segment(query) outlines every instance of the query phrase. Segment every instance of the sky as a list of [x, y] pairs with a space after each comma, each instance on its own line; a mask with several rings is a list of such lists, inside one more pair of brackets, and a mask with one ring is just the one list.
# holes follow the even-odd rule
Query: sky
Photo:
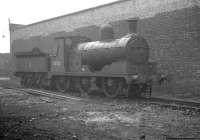
[[9, 24], [8, 20], [9, 18], [11, 23], [19, 24], [23, 24], [25, 25], [37, 22], [42, 20], [51, 18], [63, 15], [81, 10], [100, 5], [107, 3], [109, 3], [118, 0], [2, 0], [0, 3], [0, 53], [7, 53], [10, 51], [9, 34]]

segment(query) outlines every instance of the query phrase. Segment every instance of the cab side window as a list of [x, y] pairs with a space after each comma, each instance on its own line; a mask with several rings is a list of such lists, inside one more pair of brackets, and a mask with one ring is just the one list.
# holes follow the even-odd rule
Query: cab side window
[[62, 47], [63, 43], [63, 39], [55, 39], [55, 44], [52, 50], [51, 55], [52, 56], [58, 56], [59, 52], [59, 49]]

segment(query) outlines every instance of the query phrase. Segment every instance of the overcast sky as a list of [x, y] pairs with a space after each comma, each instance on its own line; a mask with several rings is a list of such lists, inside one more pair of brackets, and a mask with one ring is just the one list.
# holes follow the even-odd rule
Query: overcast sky
[[25, 24], [25, 25], [43, 20], [73, 12], [103, 4], [112, 2], [118, 0], [2, 0], [0, 3], [0, 53], [5, 53], [9, 52], [9, 35], [8, 18], [10, 18], [11, 23], [21, 24]]

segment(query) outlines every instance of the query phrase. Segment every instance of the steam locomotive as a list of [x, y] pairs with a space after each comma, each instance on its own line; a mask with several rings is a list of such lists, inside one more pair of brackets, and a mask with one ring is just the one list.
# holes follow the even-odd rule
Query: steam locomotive
[[78, 91], [82, 96], [90, 94], [94, 91], [104, 94], [108, 97], [116, 97], [121, 95], [128, 96], [139, 96], [143, 93], [150, 93], [151, 91], [153, 77], [156, 72], [156, 68], [155, 63], [149, 61], [149, 46], [146, 40], [140, 35], [136, 33], [137, 19], [129, 19], [129, 33], [126, 35], [118, 39], [114, 39], [114, 32], [112, 26], [109, 24], [102, 26], [100, 30], [101, 38], [99, 41], [92, 41], [88, 38], [83, 36], [62, 36], [56, 37], [50, 41], [54, 42], [53, 53], [46, 53], [40, 50], [40, 46], [35, 47], [30, 51], [25, 51], [15, 52], [16, 63], [16, 70], [15, 75], [19, 77], [23, 86], [28, 87], [36, 87], [40, 88], [49, 87], [55, 87], [59, 92]]

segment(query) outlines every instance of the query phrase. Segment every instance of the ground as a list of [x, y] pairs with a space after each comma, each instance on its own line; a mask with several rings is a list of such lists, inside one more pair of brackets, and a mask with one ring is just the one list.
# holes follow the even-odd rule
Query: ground
[[107, 99], [103, 97], [99, 97], [81, 98], [77, 97], [66, 99], [55, 99], [48, 97], [31, 95], [24, 92], [18, 91], [11, 89], [2, 89], [0, 91], [0, 139], [11, 140], [73, 140], [77, 139], [82, 140], [135, 140], [141, 139], [152, 140], [164, 140], [168, 137], [200, 138], [200, 114], [198, 113], [187, 110], [183, 111], [178, 110], [174, 110], [171, 108], [163, 108], [156, 105], [144, 104], [140, 102], [134, 102], [130, 100], [123, 99]]

